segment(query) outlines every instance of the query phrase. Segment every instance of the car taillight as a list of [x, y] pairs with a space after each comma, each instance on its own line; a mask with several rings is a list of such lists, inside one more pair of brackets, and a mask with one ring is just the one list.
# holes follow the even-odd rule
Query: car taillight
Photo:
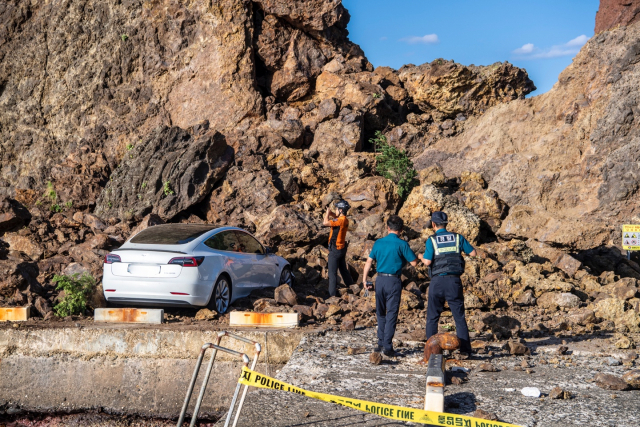
[[104, 263], [107, 264], [111, 264], [115, 262], [121, 262], [121, 260], [120, 256], [113, 254], [109, 254], [105, 255]]
[[204, 257], [178, 257], [176, 258], [172, 258], [169, 262], [169, 264], [175, 264], [180, 265], [183, 267], [196, 267], [200, 265], [201, 265], [204, 260]]

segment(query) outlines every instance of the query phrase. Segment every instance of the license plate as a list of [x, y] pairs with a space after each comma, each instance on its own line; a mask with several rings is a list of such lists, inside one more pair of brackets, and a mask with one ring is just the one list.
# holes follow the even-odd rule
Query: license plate
[[135, 276], [144, 277], [150, 277], [159, 275], [160, 271], [160, 266], [148, 265], [128, 265], [128, 271], [131, 275]]

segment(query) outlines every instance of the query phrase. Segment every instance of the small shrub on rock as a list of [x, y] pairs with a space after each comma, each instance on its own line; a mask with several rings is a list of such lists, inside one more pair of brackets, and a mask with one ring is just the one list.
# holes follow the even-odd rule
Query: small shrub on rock
[[417, 185], [417, 172], [413, 167], [413, 163], [409, 158], [405, 150], [401, 150], [388, 143], [386, 136], [376, 130], [375, 137], [369, 140], [374, 146], [376, 152], [380, 153], [376, 158], [376, 172], [383, 177], [392, 181], [397, 185], [397, 194], [402, 198], [406, 198], [414, 187]]
[[86, 308], [87, 301], [95, 285], [95, 279], [90, 275], [85, 273], [81, 276], [77, 273], [70, 275], [55, 275], [52, 281], [56, 285], [56, 290], [64, 290], [64, 296], [60, 302], [53, 308], [57, 316], [62, 317], [73, 315], [83, 314]]

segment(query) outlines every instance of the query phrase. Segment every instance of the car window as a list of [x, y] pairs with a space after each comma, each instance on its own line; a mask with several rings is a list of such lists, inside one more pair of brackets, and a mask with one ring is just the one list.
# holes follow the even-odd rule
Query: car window
[[240, 244], [240, 250], [245, 253], [260, 254], [265, 254], [264, 248], [257, 240], [250, 235], [246, 233], [241, 232], [237, 232], [237, 237]]
[[211, 249], [227, 251], [240, 251], [240, 247], [236, 238], [236, 233], [233, 231], [224, 231], [214, 235], [209, 239], [205, 241], [205, 245], [211, 248]]
[[129, 242], [139, 244], [155, 244], [178, 245], [189, 243], [205, 233], [217, 227], [208, 225], [185, 224], [165, 224], [150, 227], [135, 235]]

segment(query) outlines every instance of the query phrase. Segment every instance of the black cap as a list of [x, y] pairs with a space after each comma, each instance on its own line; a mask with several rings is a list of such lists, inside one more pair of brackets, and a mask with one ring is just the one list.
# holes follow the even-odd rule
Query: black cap
[[447, 224], [448, 222], [448, 217], [446, 213], [440, 211], [436, 211], [432, 213], [431, 217], [431, 221], [436, 224], [440, 225], [441, 224]]

